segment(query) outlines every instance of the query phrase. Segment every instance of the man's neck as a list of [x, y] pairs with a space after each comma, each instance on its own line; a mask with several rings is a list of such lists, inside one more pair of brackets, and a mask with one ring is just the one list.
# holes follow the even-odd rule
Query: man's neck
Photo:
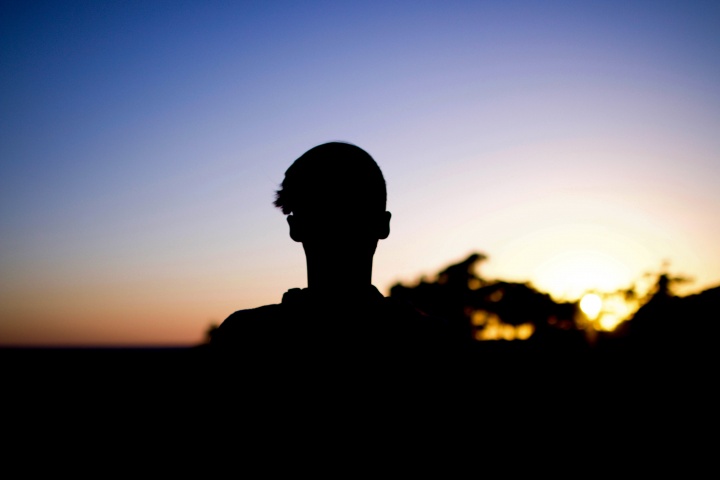
[[323, 259], [323, 261], [313, 261], [307, 260], [307, 273], [308, 287], [311, 291], [329, 295], [347, 296], [351, 292], [365, 292], [372, 286], [372, 258], [364, 261], [347, 261], [347, 259], [339, 259], [335, 261], [331, 259]]

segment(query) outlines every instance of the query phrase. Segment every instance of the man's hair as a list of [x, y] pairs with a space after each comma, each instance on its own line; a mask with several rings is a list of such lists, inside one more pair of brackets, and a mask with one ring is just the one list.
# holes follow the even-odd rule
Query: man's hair
[[299, 157], [287, 170], [280, 188], [276, 193], [275, 206], [281, 209], [285, 215], [308, 209], [325, 209], [342, 212], [347, 211], [384, 211], [386, 206], [386, 184], [380, 168], [371, 156], [364, 150], [352, 144], [339, 142], [330, 142], [312, 148]]

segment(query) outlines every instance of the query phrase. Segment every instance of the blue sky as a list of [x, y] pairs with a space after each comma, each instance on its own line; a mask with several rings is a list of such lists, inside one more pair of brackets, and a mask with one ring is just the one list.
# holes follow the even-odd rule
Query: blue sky
[[710, 2], [67, 2], [3, 2], [0, 18], [0, 335], [8, 342], [185, 343], [199, 340], [208, 322], [218, 322], [234, 310], [278, 301], [285, 289], [305, 285], [303, 249], [289, 240], [283, 215], [272, 207], [273, 193], [290, 163], [310, 147], [331, 140], [346, 140], [365, 148], [380, 163], [388, 183], [392, 233], [377, 249], [374, 282], [384, 292], [396, 281], [411, 281], [477, 249], [490, 256], [482, 272], [491, 277], [530, 282], [558, 297], [573, 298], [588, 289], [621, 288], [669, 259], [671, 270], [696, 278], [688, 288], [700, 289], [720, 283], [720, 253], [716, 247], [720, 226], [720, 117], [720, 5]]

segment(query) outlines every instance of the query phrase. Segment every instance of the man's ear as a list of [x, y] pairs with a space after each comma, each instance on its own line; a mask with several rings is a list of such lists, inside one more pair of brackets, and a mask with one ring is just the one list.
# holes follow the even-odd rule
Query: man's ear
[[287, 221], [289, 225], [290, 229], [290, 235], [291, 239], [297, 242], [302, 242], [302, 222], [297, 219], [298, 218], [291, 214], [287, 216]]
[[385, 211], [382, 216], [380, 222], [378, 230], [378, 239], [385, 239], [389, 236], [390, 232], [390, 224], [391, 214], [389, 211]]

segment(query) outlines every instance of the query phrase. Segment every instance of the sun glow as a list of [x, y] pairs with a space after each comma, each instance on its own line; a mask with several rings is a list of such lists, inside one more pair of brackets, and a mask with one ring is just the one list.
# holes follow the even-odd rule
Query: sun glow
[[602, 294], [591, 293], [585, 294], [578, 305], [594, 330], [613, 331], [620, 324], [629, 318], [638, 307], [637, 302], [629, 301], [624, 297], [623, 292], [617, 291], [612, 293], [600, 293]]
[[621, 293], [607, 294], [603, 298], [603, 307], [601, 314], [597, 320], [597, 327], [602, 330], [608, 331], [612, 331], [621, 323], [629, 318], [637, 310], [638, 306], [637, 301], [628, 301]]
[[597, 319], [602, 309], [603, 303], [601, 298], [596, 294], [590, 293], [583, 296], [580, 302], [580, 308], [587, 317], [591, 320]]
[[556, 255], [540, 266], [536, 272], [537, 284], [544, 290], [559, 294], [568, 299], [580, 298], [586, 291], [612, 291], [618, 288], [628, 280], [629, 274], [626, 266], [614, 258], [601, 252], [593, 251], [574, 250]]

